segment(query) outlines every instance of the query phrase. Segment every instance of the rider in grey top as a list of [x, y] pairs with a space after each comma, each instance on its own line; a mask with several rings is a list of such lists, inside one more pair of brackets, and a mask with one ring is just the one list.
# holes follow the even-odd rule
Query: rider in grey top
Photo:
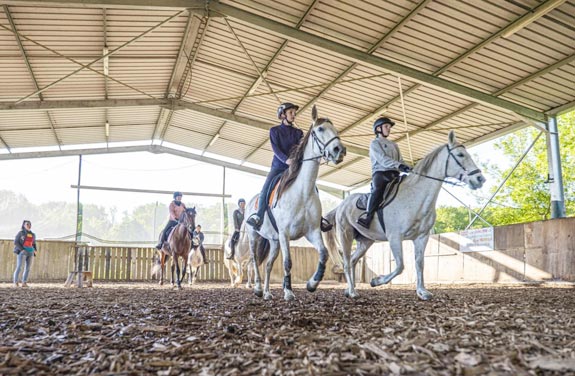
[[376, 138], [370, 143], [370, 158], [372, 165], [372, 178], [371, 191], [367, 205], [366, 212], [358, 218], [357, 223], [368, 229], [374, 214], [383, 199], [386, 185], [397, 177], [400, 172], [408, 172], [412, 169], [403, 162], [400, 151], [396, 143], [386, 138], [390, 135], [391, 127], [396, 124], [387, 117], [380, 117], [373, 123], [373, 128]]

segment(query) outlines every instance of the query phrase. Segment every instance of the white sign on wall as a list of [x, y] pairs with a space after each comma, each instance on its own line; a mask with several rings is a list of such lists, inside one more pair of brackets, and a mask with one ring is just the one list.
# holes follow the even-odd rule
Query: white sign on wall
[[469, 252], [488, 251], [493, 250], [494, 244], [493, 226], [488, 228], [476, 229], [465, 230], [460, 232], [461, 239], [460, 250], [462, 252]]

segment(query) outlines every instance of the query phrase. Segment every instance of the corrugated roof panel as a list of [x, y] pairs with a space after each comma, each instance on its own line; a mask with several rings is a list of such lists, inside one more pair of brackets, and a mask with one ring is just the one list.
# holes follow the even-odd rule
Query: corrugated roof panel
[[48, 128], [46, 129], [29, 129], [24, 131], [20, 130], [14, 131], [13, 130], [7, 131], [0, 131], [0, 136], [10, 148], [16, 148], [37, 147], [58, 145], [58, 143], [53, 131]]
[[77, 145], [81, 144], [106, 143], [105, 130], [104, 125], [96, 127], [85, 127], [65, 128], [61, 128], [57, 129], [58, 138], [61, 140], [64, 145]]
[[164, 137], [164, 141], [169, 142], [180, 145], [199, 150], [203, 150], [206, 145], [210, 142], [211, 138], [209, 135], [204, 134], [186, 130], [179, 127], [172, 126], [168, 128]]
[[243, 96], [247, 91], [253, 81], [237, 73], [233, 73], [228, 70], [224, 70], [211, 65], [196, 63], [194, 66], [194, 73], [192, 74], [191, 83], [184, 93], [186, 99], [194, 102], [210, 100], [215, 102], [217, 99], [217, 103], [213, 103], [213, 107], [224, 108], [233, 108], [239, 99], [221, 100], [226, 98]]
[[234, 139], [228, 139], [220, 137], [210, 146], [208, 146], [206, 150], [211, 153], [213, 153], [240, 160], [242, 160], [246, 156], [252, 151], [252, 147], [248, 144], [238, 142]]
[[273, 1], [265, 0], [222, 0], [222, 3], [230, 4], [234, 6], [265, 17], [292, 26], [298, 23], [301, 18], [308, 8], [310, 4], [297, 0], [287, 0], [281, 2], [281, 11], [278, 11], [278, 3]]
[[37, 128], [41, 128], [45, 129], [50, 128], [50, 123], [45, 111], [0, 111], [0, 132], [7, 130], [21, 130]]
[[218, 118], [200, 113], [184, 110], [182, 111], [177, 111], [172, 115], [172, 119], [170, 123], [170, 127], [178, 127], [183, 130], [187, 130], [209, 137], [208, 142], [218, 131], [224, 122], [223, 119]]
[[149, 123], [144, 123], [110, 126], [110, 142], [116, 142], [139, 141], [148, 140], [150, 139], [155, 127], [155, 122], [147, 122]]
[[226, 122], [222, 129], [220, 131], [220, 137], [223, 138], [236, 141], [240, 144], [248, 145], [252, 145], [249, 151], [253, 150], [253, 146], [257, 146], [265, 142], [269, 137], [269, 131], [258, 128], [232, 122]]

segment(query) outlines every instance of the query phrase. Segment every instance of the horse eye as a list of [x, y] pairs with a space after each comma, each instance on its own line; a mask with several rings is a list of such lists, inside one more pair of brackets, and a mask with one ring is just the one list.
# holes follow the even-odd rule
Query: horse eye
[[458, 155], [457, 156], [462, 158], [463, 156], [464, 158], [464, 154], [462, 153], [458, 153]]
[[317, 130], [320, 132], [323, 132], [324, 130], [324, 128], [323, 127], [319, 127]]

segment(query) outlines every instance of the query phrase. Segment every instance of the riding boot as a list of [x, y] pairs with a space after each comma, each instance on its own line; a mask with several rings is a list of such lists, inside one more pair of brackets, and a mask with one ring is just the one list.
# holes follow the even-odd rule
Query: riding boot
[[226, 258], [230, 260], [231, 260], [234, 258], [235, 252], [235, 247], [237, 242], [232, 238], [230, 241], [230, 252], [228, 256]]
[[327, 232], [331, 230], [333, 228], [333, 224], [331, 224], [328, 220], [323, 217], [321, 217], [320, 228], [322, 232]]
[[205, 249], [204, 249], [203, 245], [200, 245], [200, 250], [203, 260], [204, 264], [207, 264], [209, 262], [205, 253]]
[[164, 237], [164, 233], [163, 231], [160, 235], [160, 239], [158, 244], [154, 247], [159, 250], [162, 249], [163, 243], [165, 242]]
[[367, 205], [366, 212], [360, 216], [357, 220], [357, 223], [364, 227], [369, 229], [371, 221], [372, 221], [374, 214], [378, 207], [380, 202], [377, 198], [376, 196], [375, 198], [373, 193], [369, 196]]
[[253, 214], [253, 215], [249, 217], [246, 221], [246, 223], [254, 228], [254, 230], [258, 231], [261, 227], [262, 223], [261, 217], [257, 214]]

